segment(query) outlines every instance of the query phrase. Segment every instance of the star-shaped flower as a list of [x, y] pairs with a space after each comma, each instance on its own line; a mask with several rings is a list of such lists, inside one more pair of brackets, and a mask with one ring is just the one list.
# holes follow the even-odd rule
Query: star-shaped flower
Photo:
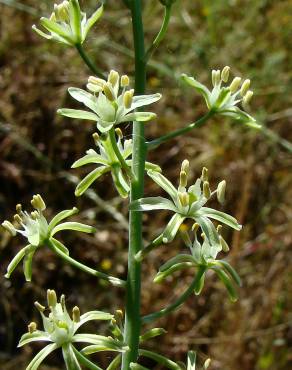
[[64, 230], [73, 230], [87, 233], [91, 233], [95, 232], [95, 228], [78, 222], [60, 222], [77, 213], [78, 209], [75, 207], [70, 210], [64, 210], [59, 213], [48, 223], [47, 219], [44, 217], [43, 212], [46, 208], [45, 203], [40, 195], [38, 194], [33, 196], [31, 203], [35, 210], [29, 214], [28, 212], [22, 210], [22, 207], [19, 203], [16, 207], [17, 214], [14, 217], [14, 222], [19, 225], [17, 227], [7, 220], [2, 223], [2, 226], [14, 236], [19, 233], [25, 237], [29, 244], [20, 250], [12, 260], [8, 266], [5, 277], [9, 278], [19, 263], [23, 260], [23, 269], [26, 281], [31, 281], [32, 271], [32, 260], [37, 249], [47, 245], [49, 241], [54, 244], [55, 248], [60, 249], [61, 253], [69, 254], [68, 249], [59, 241], [54, 237], [57, 232]]
[[230, 69], [227, 65], [222, 71], [218, 70], [212, 70], [212, 79], [213, 89], [210, 91], [207, 87], [191, 77], [184, 74], [181, 76], [182, 80], [195, 89], [200, 94], [203, 96], [210, 111], [239, 120], [252, 127], [256, 128], [260, 128], [261, 126], [257, 124], [255, 119], [244, 110], [239, 108], [238, 105], [240, 102], [245, 109], [253, 95], [253, 91], [249, 90], [251, 80], [247, 79], [242, 83], [241, 77], [235, 77], [229, 86], [223, 86], [221, 85], [228, 82]]
[[180, 231], [182, 238], [192, 254], [179, 254], [172, 258], [161, 266], [154, 280], [157, 283], [161, 282], [167, 277], [178, 271], [193, 267], [197, 268], [197, 274], [200, 278], [198, 279], [194, 290], [196, 294], [200, 294], [203, 289], [206, 271], [210, 269], [214, 271], [225, 286], [232, 301], [237, 301], [237, 294], [234, 288], [233, 283], [239, 286], [242, 284], [238, 275], [231, 265], [226, 260], [217, 260], [218, 253], [222, 251], [227, 252], [229, 248], [226, 242], [221, 235], [222, 226], [220, 225], [216, 228], [219, 236], [219, 243], [210, 243], [203, 232], [201, 236], [203, 242], [200, 242], [197, 234], [199, 229], [199, 224], [195, 223], [193, 227], [194, 239], [192, 242], [188, 232], [182, 227]]
[[84, 42], [89, 31], [92, 27], [99, 19], [103, 12], [103, 6], [100, 6], [87, 21], [87, 14], [81, 11], [78, 0], [64, 0], [60, 5], [55, 4], [53, 12], [49, 18], [41, 17], [40, 23], [50, 34], [44, 32], [33, 25], [33, 30], [46, 39], [52, 40], [69, 45], [76, 45], [81, 44]]
[[214, 219], [235, 229], [240, 231], [241, 227], [235, 218], [223, 212], [210, 208], [204, 206], [211, 197], [216, 194], [219, 202], [223, 203], [226, 185], [225, 181], [220, 182], [216, 190], [211, 192], [208, 180], [207, 169], [203, 169], [201, 177], [197, 179], [194, 185], [187, 187], [189, 167], [189, 163], [186, 159], [182, 164], [181, 168], [179, 184], [177, 190], [169, 180], [160, 173], [149, 170], [148, 175], [161, 187], [169, 194], [171, 200], [161, 197], [153, 197], [143, 198], [133, 202], [129, 207], [135, 211], [168, 210], [174, 212], [174, 214], [161, 235], [164, 243], [170, 242], [175, 238], [180, 226], [186, 218], [195, 220], [199, 224], [207, 238], [210, 244], [219, 244], [219, 236], [213, 224], [209, 219]]
[[86, 343], [97, 346], [100, 351], [114, 351], [123, 352], [128, 348], [120, 341], [111, 337], [93, 334], [76, 334], [80, 327], [89, 321], [96, 320], [112, 320], [113, 315], [100, 311], [91, 311], [81, 315], [79, 309], [76, 305], [72, 311], [72, 319], [66, 308], [64, 295], [62, 295], [58, 303], [55, 290], [48, 290], [47, 293], [48, 308], [50, 312], [48, 316], [45, 315], [46, 308], [37, 302], [34, 304], [41, 314], [44, 330], [38, 330], [35, 322], [28, 324], [28, 332], [21, 337], [18, 347], [34, 342], [39, 341], [50, 343], [37, 354], [26, 368], [26, 370], [37, 370], [40, 365], [48, 355], [58, 348], [62, 349], [63, 358], [66, 365], [67, 370], [82, 370], [79, 361], [80, 353], [75, 347], [75, 343]]
[[[125, 176], [122, 164], [116, 154], [109, 136], [99, 136], [96, 132], [93, 136], [95, 143], [99, 150], [99, 154], [93, 149], [87, 150], [86, 155], [75, 162], [72, 166], [72, 168], [80, 167], [89, 164], [96, 164], [98, 167], [91, 171], [78, 185], [75, 191], [75, 196], [81, 196], [92, 184], [95, 181], [101, 176], [106, 173], [111, 172], [114, 184], [121, 197], [125, 198], [128, 196], [130, 189], [129, 180], [127, 176]], [[120, 129], [116, 129], [116, 133], [118, 138], [116, 144], [122, 158], [124, 159], [127, 166], [131, 167], [132, 162], [131, 158], [133, 146], [131, 139], [123, 140], [123, 136]], [[161, 171], [160, 167], [149, 162], [146, 162], [145, 167], [147, 170], [151, 169], [155, 171]]]
[[83, 104], [93, 112], [80, 110], [63, 108], [58, 110], [58, 113], [64, 116], [78, 119], [91, 120], [96, 122], [98, 130], [102, 133], [107, 133], [113, 126], [126, 122], [135, 121], [146, 122], [156, 117], [156, 114], [149, 112], [132, 112], [143, 106], [151, 104], [157, 101], [161, 98], [160, 94], [134, 96], [134, 89], [129, 90], [129, 77], [125, 75], [121, 76], [117, 72], [112, 70], [109, 74], [107, 81], [93, 76], [89, 77], [87, 87], [90, 92], [77, 88], [69, 88], [69, 94], [75, 99]]

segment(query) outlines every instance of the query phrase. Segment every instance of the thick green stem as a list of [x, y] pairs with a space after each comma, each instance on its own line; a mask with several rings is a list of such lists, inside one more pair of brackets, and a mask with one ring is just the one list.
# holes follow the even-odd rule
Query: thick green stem
[[206, 270], [206, 268], [202, 266], [198, 269], [198, 271], [196, 275], [191, 284], [181, 296], [173, 303], [161, 310], [148, 315], [142, 317], [142, 322], [145, 323], [149, 323], [157, 319], [166, 315], [180, 307], [194, 292], [194, 290], [199, 283], [202, 277]]
[[182, 135], [194, 129], [195, 128], [201, 127], [208, 119], [212, 117], [215, 113], [214, 111], [209, 111], [208, 113], [196, 121], [182, 128], [165, 135], [146, 143], [148, 149], [151, 150], [156, 148], [161, 144], [170, 140], [174, 138]]
[[[123, 354], [122, 363], [122, 370], [130, 370], [130, 362], [137, 362], [139, 345], [140, 327], [141, 329], [140, 310], [141, 280], [141, 263], [135, 259], [135, 255], [142, 249], [142, 212], [130, 211], [129, 220], [129, 240], [128, 263], [127, 291], [126, 296], [125, 323], [124, 338], [126, 343], [130, 349]], [[145, 50], [142, 14], [142, 0], [132, 0], [131, 5], [131, 9], [135, 56], [135, 93], [139, 95], [145, 93], [146, 79]], [[133, 148], [132, 171], [135, 177], [131, 182], [130, 202], [143, 197], [144, 189], [144, 177], [146, 153], [146, 149], [144, 131], [144, 124], [137, 122], [133, 122]]]
[[80, 44], [75, 44], [76, 48], [79, 53], [79, 54], [85, 63], [92, 72], [97, 76], [103, 79], [105, 79], [105, 75], [100, 71], [88, 56], [85, 52], [82, 45]]

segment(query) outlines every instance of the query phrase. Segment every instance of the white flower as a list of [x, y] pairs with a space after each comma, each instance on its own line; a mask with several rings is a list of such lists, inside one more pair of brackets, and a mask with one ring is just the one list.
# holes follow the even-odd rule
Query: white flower
[[239, 120], [251, 127], [256, 128], [260, 128], [261, 126], [257, 124], [254, 118], [246, 112], [238, 107], [238, 104], [242, 103], [243, 107], [246, 107], [253, 95], [253, 91], [249, 90], [250, 80], [248, 79], [241, 83], [242, 81], [240, 77], [235, 77], [229, 86], [221, 86], [228, 81], [230, 68], [227, 65], [222, 71], [218, 70], [212, 70], [212, 79], [213, 89], [210, 91], [207, 87], [196, 80], [192, 77], [182, 74], [181, 79], [194, 88], [203, 96], [210, 111]]
[[187, 188], [187, 184], [189, 168], [189, 163], [186, 159], [182, 164], [181, 168], [179, 184], [177, 190], [171, 182], [160, 173], [149, 170], [148, 175], [161, 187], [169, 194], [171, 200], [161, 197], [155, 197], [143, 198], [133, 202], [130, 206], [131, 209], [137, 211], [147, 211], [163, 209], [171, 211], [175, 213], [167, 225], [162, 234], [162, 239], [164, 243], [168, 243], [174, 239], [183, 221], [188, 218], [195, 220], [200, 226], [211, 245], [220, 243], [219, 236], [213, 224], [209, 219], [214, 219], [239, 231], [241, 228], [236, 219], [227, 214], [208, 207], [204, 207], [205, 203], [216, 193], [219, 201], [224, 201], [225, 181], [221, 182], [216, 190], [211, 192], [209, 185], [206, 168], [203, 169], [201, 177], [196, 180], [195, 184]]
[[99, 7], [87, 21], [87, 15], [80, 10], [80, 6], [78, 0], [64, 0], [60, 5], [55, 4], [53, 12], [49, 18], [42, 17], [40, 20], [40, 24], [50, 33], [48, 34], [39, 29], [34, 24], [32, 28], [41, 36], [47, 39], [63, 43], [67, 45], [76, 45], [81, 44], [84, 42], [89, 31], [102, 15], [103, 11], [103, 6]]
[[136, 120], [142, 122], [148, 121], [156, 117], [155, 113], [147, 112], [133, 112], [134, 110], [143, 106], [151, 104], [157, 101], [161, 98], [161, 94], [134, 96], [134, 89], [128, 90], [129, 78], [125, 75], [120, 78], [118, 72], [112, 70], [109, 74], [107, 81], [93, 76], [89, 77], [87, 87], [90, 92], [77, 88], [69, 88], [69, 94], [75, 99], [83, 104], [93, 112], [73, 109], [59, 109], [58, 113], [64, 116], [78, 119], [91, 120], [96, 122], [98, 130], [102, 133], [106, 133], [115, 125]]
[[100, 311], [91, 311], [81, 315], [79, 309], [76, 305], [72, 311], [72, 319], [66, 308], [64, 295], [62, 295], [59, 302], [57, 302], [57, 297], [54, 290], [48, 290], [47, 295], [48, 307], [50, 311], [49, 315], [45, 317], [45, 307], [36, 302], [35, 305], [41, 314], [44, 330], [37, 330], [37, 325], [33, 322], [28, 325], [28, 332], [21, 337], [18, 347], [37, 341], [48, 342], [50, 343], [37, 354], [26, 368], [26, 370], [37, 370], [40, 365], [47, 356], [56, 349], [61, 348], [66, 366], [67, 370], [81, 370], [78, 359], [80, 355], [79, 351], [74, 347], [75, 343], [87, 343], [91, 345], [95, 345], [99, 350], [103, 350], [123, 352], [128, 348], [120, 341], [111, 337], [106, 337], [101, 335], [91, 334], [76, 334], [80, 327], [89, 321], [96, 320], [112, 320], [113, 315]]
[[[99, 154], [93, 149], [87, 150], [86, 155], [73, 163], [72, 168], [77, 168], [89, 164], [96, 164], [98, 167], [91, 171], [78, 185], [75, 191], [75, 196], [81, 196], [92, 184], [95, 181], [104, 174], [110, 172], [112, 176], [114, 184], [121, 197], [126, 198], [130, 190], [129, 179], [125, 176], [122, 165], [117, 157], [112, 145], [111, 139], [107, 136], [104, 138], [95, 133], [93, 135], [95, 143], [99, 150]], [[123, 136], [120, 129], [116, 129], [116, 133], [118, 134], [117, 147], [122, 158], [124, 159], [126, 164], [130, 167], [132, 163], [131, 156], [133, 147], [131, 139], [123, 140]], [[150, 169], [157, 171], [161, 170], [159, 166], [146, 162], [144, 167], [149, 170]]]
[[31, 203], [35, 210], [29, 214], [28, 212], [22, 210], [22, 207], [19, 203], [16, 207], [17, 214], [14, 217], [14, 222], [20, 226], [16, 227], [10, 222], [6, 220], [1, 225], [14, 236], [19, 233], [25, 237], [29, 244], [20, 250], [8, 265], [5, 277], [10, 278], [11, 274], [23, 259], [23, 268], [25, 277], [27, 281], [31, 281], [32, 271], [32, 260], [37, 249], [45, 245], [49, 242], [53, 243], [56, 249], [68, 255], [69, 253], [68, 249], [54, 237], [57, 232], [64, 230], [73, 230], [87, 233], [91, 233], [95, 231], [95, 228], [78, 222], [60, 222], [63, 220], [77, 213], [78, 209], [75, 207], [70, 210], [65, 210], [58, 213], [49, 223], [44, 216], [43, 212], [46, 208], [45, 203], [39, 194], [33, 196]]

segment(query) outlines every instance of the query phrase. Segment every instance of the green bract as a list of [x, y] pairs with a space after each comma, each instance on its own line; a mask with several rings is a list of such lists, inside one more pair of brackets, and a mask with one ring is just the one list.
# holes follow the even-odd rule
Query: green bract
[[192, 77], [187, 76], [186, 74], [182, 74], [181, 78], [203, 96], [209, 110], [224, 116], [228, 116], [241, 121], [249, 126], [256, 128], [260, 128], [261, 126], [257, 124], [254, 118], [246, 112], [237, 106], [240, 102], [245, 107], [249, 102], [253, 95], [253, 91], [249, 90], [250, 80], [245, 80], [241, 85], [241, 78], [235, 77], [229, 86], [221, 86], [228, 81], [230, 68], [227, 65], [222, 71], [218, 70], [212, 70], [212, 80], [213, 88], [211, 92], [207, 87], [196, 80]]
[[[99, 149], [99, 153], [92, 149], [87, 150], [86, 155], [75, 162], [72, 166], [72, 168], [80, 167], [89, 164], [96, 164], [98, 167], [90, 172], [78, 185], [75, 191], [75, 195], [78, 196], [82, 195], [88, 188], [95, 181], [102, 175], [106, 173], [111, 172], [114, 184], [121, 197], [127, 197], [130, 189], [129, 180], [127, 176], [125, 176], [122, 164], [116, 154], [110, 137], [108, 135], [99, 137], [97, 133], [93, 134], [96, 145]], [[117, 149], [127, 165], [130, 167], [132, 163], [131, 157], [132, 153], [132, 140], [123, 140], [121, 129], [116, 129], [116, 133], [118, 134], [118, 139], [116, 143]], [[159, 166], [146, 162], [146, 169], [151, 169], [157, 171], [161, 170]]]
[[227, 214], [208, 207], [204, 207], [205, 203], [216, 193], [219, 202], [223, 202], [226, 184], [223, 180], [215, 191], [211, 192], [207, 176], [207, 169], [203, 168], [202, 176], [196, 180], [195, 184], [187, 188], [187, 184], [189, 167], [189, 163], [186, 159], [182, 164], [181, 168], [179, 185], [177, 190], [170, 181], [161, 174], [150, 170], [148, 174], [153, 180], [169, 194], [171, 200], [161, 197], [152, 197], [140, 199], [131, 203], [130, 208], [135, 211], [168, 210], [175, 213], [167, 225], [161, 236], [164, 243], [171, 242], [175, 237], [183, 221], [188, 218], [195, 220], [199, 224], [211, 245], [220, 243], [219, 236], [213, 224], [209, 219], [214, 219], [239, 231], [241, 228], [236, 219]]
[[57, 214], [49, 223], [44, 216], [43, 211], [47, 208], [41, 196], [39, 194], [33, 196], [31, 203], [35, 210], [29, 214], [28, 212], [22, 210], [22, 207], [19, 203], [16, 207], [17, 213], [14, 217], [14, 220], [18, 227], [16, 227], [7, 220], [2, 223], [2, 226], [14, 236], [19, 233], [25, 237], [29, 244], [20, 250], [12, 260], [8, 266], [5, 277], [9, 278], [19, 263], [23, 260], [23, 269], [26, 280], [31, 282], [32, 270], [32, 263], [33, 257], [37, 249], [45, 245], [50, 242], [60, 251], [68, 255], [69, 253], [68, 249], [59, 241], [54, 237], [57, 232], [64, 230], [73, 230], [87, 233], [91, 233], [95, 232], [95, 228], [78, 222], [60, 222], [63, 220], [77, 213], [78, 209], [75, 207], [70, 210], [64, 210]]
[[[91, 120], [96, 122], [98, 130], [102, 133], [107, 133], [113, 126], [126, 122], [135, 121], [146, 122], [156, 117], [155, 113], [147, 112], [133, 112], [134, 110], [143, 106], [151, 104], [157, 101], [161, 98], [161, 94], [134, 96], [134, 89], [128, 90], [129, 80], [128, 76], [124, 75], [120, 77], [118, 72], [112, 70], [109, 74], [107, 81], [93, 76], [89, 77], [87, 87], [90, 92], [77, 88], [69, 88], [69, 94], [75, 99], [83, 104], [93, 112], [73, 109], [59, 109], [58, 113], [64, 116], [78, 119]], [[120, 94], [120, 89], [122, 90]]]
[[218, 254], [222, 250], [226, 252], [229, 250], [227, 244], [220, 233], [221, 229], [221, 225], [220, 224], [217, 230], [220, 242], [218, 243], [211, 244], [207, 238], [206, 239], [204, 232], [201, 236], [203, 241], [201, 243], [198, 239], [197, 233], [200, 226], [196, 223], [193, 227], [194, 235], [194, 241], [192, 242], [187, 231], [181, 230], [181, 235], [185, 243], [190, 250], [191, 254], [179, 254], [168, 261], [161, 266], [154, 280], [156, 282], [160, 282], [177, 271], [183, 270], [187, 268], [194, 267], [204, 271], [195, 288], [195, 293], [200, 294], [203, 288], [204, 284], [205, 275], [208, 269], [212, 269], [216, 273], [227, 289], [230, 298], [233, 302], [237, 300], [237, 294], [233, 286], [232, 280], [236, 285], [241, 285], [240, 279], [238, 275], [228, 262], [216, 259]]
[[80, 327], [89, 321], [96, 320], [110, 320], [114, 317], [111, 314], [99, 311], [91, 311], [81, 315], [79, 309], [76, 305], [72, 311], [72, 319], [67, 311], [65, 303], [65, 296], [62, 295], [58, 304], [56, 294], [54, 290], [47, 290], [47, 296], [48, 306], [50, 313], [48, 317], [44, 315], [45, 307], [36, 302], [35, 305], [41, 314], [44, 330], [37, 330], [37, 325], [33, 322], [28, 325], [28, 332], [21, 337], [18, 348], [29, 343], [39, 341], [50, 343], [37, 354], [26, 368], [26, 370], [37, 370], [40, 365], [47, 356], [56, 349], [61, 348], [64, 360], [67, 370], [82, 370], [78, 360], [79, 351], [74, 346], [75, 343], [87, 343], [91, 345], [99, 346], [100, 350], [109, 351], [114, 351], [123, 352], [128, 348], [120, 341], [111, 337], [106, 337], [101, 335], [91, 334], [76, 334]]
[[40, 24], [50, 33], [48, 34], [39, 29], [34, 24], [32, 28], [41, 36], [47, 39], [57, 41], [69, 45], [79, 45], [84, 42], [89, 31], [102, 15], [103, 11], [103, 6], [99, 7], [88, 20], [86, 14], [80, 10], [80, 8], [78, 0], [65, 1], [58, 5], [55, 3], [53, 12], [49, 18], [42, 17], [40, 20]]

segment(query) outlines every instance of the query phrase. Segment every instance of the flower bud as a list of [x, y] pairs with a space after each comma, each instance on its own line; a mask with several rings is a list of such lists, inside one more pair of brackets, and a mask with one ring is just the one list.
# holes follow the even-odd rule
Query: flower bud
[[109, 101], [114, 102], [116, 98], [115, 99], [115, 95], [112, 85], [108, 82], [104, 85], [103, 90], [103, 91], [106, 97]]
[[217, 198], [220, 204], [223, 204], [225, 200], [226, 183], [226, 181], [224, 180], [222, 181], [218, 184], [217, 191]]
[[48, 306], [51, 307], [55, 307], [57, 303], [57, 299], [56, 292], [53, 290], [48, 289], [47, 292], [47, 298]]
[[128, 76], [127, 75], [123, 75], [121, 78], [121, 87], [125, 87], [129, 86], [130, 82], [130, 80]]
[[247, 92], [243, 98], [243, 104], [248, 104], [250, 101], [253, 95], [253, 91], [250, 90], [248, 91]]
[[231, 83], [229, 89], [230, 87], [230, 92], [233, 93], [237, 91], [239, 87], [241, 82], [241, 78], [239, 77], [235, 77]]
[[130, 90], [125, 92], [124, 96], [123, 97], [123, 102], [126, 109], [130, 109], [132, 104], [134, 91], [133, 89]]
[[31, 322], [28, 326], [28, 331], [30, 334], [34, 333], [37, 329], [37, 324], [35, 322]]
[[208, 181], [204, 181], [203, 186], [203, 194], [205, 198], [209, 199], [211, 196], [211, 192], [210, 188], [209, 183]]
[[119, 80], [119, 73], [113, 70], [111, 70], [108, 77], [108, 82], [111, 83], [112, 86], [115, 87]]
[[8, 231], [12, 236], [15, 236], [16, 234], [16, 230], [12, 223], [7, 220], [6, 220], [2, 223], [2, 227]]
[[80, 322], [80, 310], [78, 306], [75, 306], [72, 311], [73, 322], [74, 321], [76, 323]]
[[242, 97], [243, 95], [243, 98], [246, 94], [250, 86], [250, 80], [248, 79], [246, 79], [243, 83], [241, 87], [240, 93]]
[[221, 74], [221, 80], [226, 83], [227, 82], [229, 78], [230, 68], [229, 66], [225, 66], [222, 71]]

